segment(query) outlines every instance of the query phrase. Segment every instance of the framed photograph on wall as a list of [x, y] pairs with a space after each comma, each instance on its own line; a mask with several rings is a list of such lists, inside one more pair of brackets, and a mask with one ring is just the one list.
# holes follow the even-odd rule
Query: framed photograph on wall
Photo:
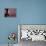
[[7, 17], [16, 17], [16, 8], [5, 8], [4, 16]]

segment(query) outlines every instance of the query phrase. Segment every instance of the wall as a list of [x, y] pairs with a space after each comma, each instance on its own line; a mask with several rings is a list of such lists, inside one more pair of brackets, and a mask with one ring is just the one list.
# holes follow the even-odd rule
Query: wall
[[25, 0], [27, 1], [22, 1], [22, 8], [21, 11], [22, 9], [21, 13], [22, 11], [21, 16], [21, 24], [46, 24], [46, 0]]
[[[18, 32], [17, 28], [17, 24], [46, 24], [46, 0], [0, 0], [0, 44], [5, 44], [6, 43], [7, 45], [8, 41], [7, 37], [9, 33], [10, 32], [16, 32], [17, 33]], [[5, 18], [4, 15], [4, 8], [17, 8], [17, 12], [16, 10], [17, 14], [16, 18]], [[17, 43], [17, 40], [16, 41]]]

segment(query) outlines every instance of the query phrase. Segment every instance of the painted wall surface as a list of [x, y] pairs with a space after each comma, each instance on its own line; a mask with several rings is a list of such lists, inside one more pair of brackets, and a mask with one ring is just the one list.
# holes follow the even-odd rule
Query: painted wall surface
[[[8, 39], [7, 39], [9, 32], [16, 32], [17, 35], [18, 30], [17, 25], [20, 24], [46, 24], [46, 0], [0, 0], [0, 44], [7, 44], [8, 43]], [[15, 17], [13, 18], [5, 18], [4, 15], [4, 8], [16, 8], [17, 11], [16, 12], [17, 16], [16, 14], [16, 19]], [[17, 40], [16, 38], [16, 42], [17, 44]]]

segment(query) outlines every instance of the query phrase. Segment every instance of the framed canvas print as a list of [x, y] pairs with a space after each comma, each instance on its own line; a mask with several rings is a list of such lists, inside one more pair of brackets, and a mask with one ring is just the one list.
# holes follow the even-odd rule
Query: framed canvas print
[[[21, 41], [21, 40], [31, 40], [31, 41], [46, 41], [46, 25], [36, 25], [36, 24], [35, 25], [32, 24], [32, 25], [31, 24], [24, 24], [22, 25], [20, 24], [20, 25], [18, 25], [18, 30], [20, 31], [18, 32], [20, 35], [19, 35], [20, 37], [19, 37], [20, 40], [19, 41]], [[20, 32], [20, 33], [19, 32]]]
[[16, 8], [5, 8], [5, 11], [4, 16], [7, 17], [16, 17]]

